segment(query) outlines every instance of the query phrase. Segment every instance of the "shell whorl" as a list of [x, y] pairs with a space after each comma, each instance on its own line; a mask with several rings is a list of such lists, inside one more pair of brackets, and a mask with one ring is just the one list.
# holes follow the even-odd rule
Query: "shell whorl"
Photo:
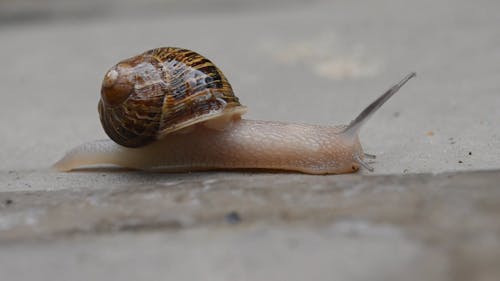
[[170, 47], [164, 47], [147, 51], [137, 56], [121, 61], [109, 70], [104, 77], [98, 109], [102, 125], [108, 136], [118, 144], [129, 147], [137, 147], [145, 145], [168, 134], [198, 123], [229, 114], [240, 115], [244, 112], [244, 108], [234, 94], [231, 86], [222, 72], [210, 61], [197, 53], [189, 50]]

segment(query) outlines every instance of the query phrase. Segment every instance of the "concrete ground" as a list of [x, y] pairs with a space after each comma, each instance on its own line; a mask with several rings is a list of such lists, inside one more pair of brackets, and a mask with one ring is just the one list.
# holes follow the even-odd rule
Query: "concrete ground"
[[[0, 280], [154, 280], [161, 279], [186, 280], [500, 280], [500, 110], [500, 28], [499, 4], [494, 1], [286, 1], [198, 0], [180, 1], [64, 1], [0, 0], [0, 82], [2, 86], [0, 109], [1, 140], [0, 161]], [[69, 149], [85, 141], [107, 138], [100, 126], [96, 109], [103, 73], [117, 61], [158, 46], [179, 46], [195, 50], [212, 59], [225, 73], [242, 102], [250, 108], [247, 118], [325, 124], [348, 123], [371, 101], [406, 74], [415, 70], [419, 75], [377, 112], [360, 134], [365, 151], [378, 155], [373, 174], [365, 170], [350, 175], [324, 176], [249, 171], [158, 174], [108, 169], [93, 169], [69, 173], [57, 173], [49, 167]]]

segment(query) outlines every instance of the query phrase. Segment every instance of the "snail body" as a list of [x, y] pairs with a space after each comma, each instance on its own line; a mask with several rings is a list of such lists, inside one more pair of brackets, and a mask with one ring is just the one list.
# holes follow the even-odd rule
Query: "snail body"
[[99, 140], [83, 144], [69, 151], [55, 166], [58, 170], [67, 171], [84, 166], [110, 164], [136, 169], [175, 172], [218, 169], [265, 169], [294, 171], [312, 174], [337, 174], [357, 171], [360, 166], [373, 170], [363, 159], [375, 157], [363, 152], [358, 135], [359, 129], [373, 113], [416, 74], [411, 73], [372, 103], [355, 119], [347, 126], [326, 126], [268, 121], [247, 120], [240, 117], [246, 112], [246, 107], [240, 104], [224, 74], [211, 61], [196, 53], [188, 50], [175, 48], [158, 48], [120, 62], [107, 72], [104, 79], [98, 107], [101, 121], [105, 131], [112, 140]]

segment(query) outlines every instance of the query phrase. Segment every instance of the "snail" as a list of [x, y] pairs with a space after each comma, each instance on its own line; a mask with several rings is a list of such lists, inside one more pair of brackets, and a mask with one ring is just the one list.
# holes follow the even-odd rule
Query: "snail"
[[337, 174], [357, 171], [361, 166], [371, 171], [372, 167], [365, 160], [376, 156], [364, 153], [359, 140], [358, 133], [361, 127], [375, 111], [400, 89], [416, 73], [410, 73], [367, 107], [348, 125], [328, 126], [268, 121], [247, 120], [240, 117], [248, 110], [234, 94], [231, 86], [224, 74], [209, 60], [195, 52], [185, 49], [166, 47], [150, 50], [120, 62], [107, 71], [103, 80], [98, 110], [103, 128], [111, 140], [99, 140], [83, 144], [69, 151], [54, 167], [61, 171], [68, 171], [85, 166], [108, 164], [140, 170], [157, 170], [173, 172], [219, 169], [258, 169], [283, 170], [314, 174]]

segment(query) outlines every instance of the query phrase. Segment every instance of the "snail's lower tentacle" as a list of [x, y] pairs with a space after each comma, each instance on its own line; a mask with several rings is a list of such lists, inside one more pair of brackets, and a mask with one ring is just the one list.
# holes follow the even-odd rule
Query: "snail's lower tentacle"
[[376, 155], [372, 154], [364, 153], [364, 157], [370, 159], [376, 159]]
[[357, 155], [355, 157], [354, 155], [354, 160], [363, 167], [371, 172], [375, 171], [374, 170], [374, 168], [372, 167], [366, 162]]

